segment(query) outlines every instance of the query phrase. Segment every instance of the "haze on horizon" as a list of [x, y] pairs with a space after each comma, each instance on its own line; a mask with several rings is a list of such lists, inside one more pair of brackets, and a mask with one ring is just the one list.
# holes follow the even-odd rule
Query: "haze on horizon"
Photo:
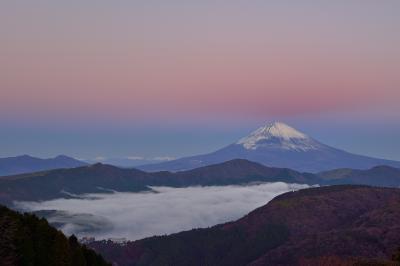
[[267, 1], [231, 1], [227, 2], [201, 1], [73, 1], [61, 2], [43, 0], [39, 1], [1, 1], [0, 6], [0, 135], [1, 157], [25, 154], [48, 157], [62, 153], [79, 158], [92, 159], [96, 157], [141, 157], [182, 156], [209, 152], [236, 141], [258, 127], [273, 120], [282, 120], [324, 143], [353, 152], [378, 157], [400, 160], [400, 77], [398, 73], [400, 66], [400, 2], [395, 0], [377, 1]]

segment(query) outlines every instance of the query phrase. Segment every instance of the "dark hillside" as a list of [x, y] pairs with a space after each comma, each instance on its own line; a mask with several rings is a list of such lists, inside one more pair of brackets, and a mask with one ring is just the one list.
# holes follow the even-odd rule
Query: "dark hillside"
[[83, 265], [87, 266], [108, 265], [101, 256], [97, 254], [92, 250], [79, 244], [75, 236], [69, 238], [65, 237], [62, 233], [49, 225], [45, 219], [40, 219], [33, 215], [29, 214], [22, 214], [12, 211], [5, 207], [0, 206], [0, 265], [4, 266], [21, 265], [35, 265], [39, 266], [52, 265], [78, 266]]

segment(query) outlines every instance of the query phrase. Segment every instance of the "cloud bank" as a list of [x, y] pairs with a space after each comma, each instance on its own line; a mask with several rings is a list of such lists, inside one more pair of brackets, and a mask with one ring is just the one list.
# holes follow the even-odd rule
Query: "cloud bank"
[[[207, 227], [238, 219], [256, 208], [265, 204], [274, 197], [285, 192], [309, 187], [307, 185], [291, 184], [277, 182], [273, 183], [254, 184], [245, 186], [220, 186], [180, 188], [162, 187], [154, 187], [154, 192], [131, 193], [89, 194], [79, 199], [59, 199], [42, 202], [19, 202], [18, 206], [23, 209], [31, 211], [48, 210], [56, 210], [49, 219], [50, 222], [56, 222], [64, 233], [69, 234], [75, 233], [79, 236], [89, 235], [101, 239], [112, 237], [123, 237], [134, 240], [155, 235], [169, 234], [194, 228]], [[94, 228], [83, 230], [85, 223], [89, 228], [91, 223], [98, 224], [99, 220], [109, 225], [104, 228]]]

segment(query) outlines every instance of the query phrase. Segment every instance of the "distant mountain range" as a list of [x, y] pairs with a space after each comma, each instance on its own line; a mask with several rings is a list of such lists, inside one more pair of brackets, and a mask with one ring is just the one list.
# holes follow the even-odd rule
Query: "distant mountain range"
[[120, 245], [105, 241], [92, 242], [90, 246], [101, 254], [109, 261], [121, 266], [134, 265], [243, 265], [356, 265], [398, 265], [400, 259], [400, 189], [388, 188], [377, 188], [358, 186], [329, 186], [291, 192], [278, 196], [267, 204], [255, 210], [239, 220], [203, 229], [196, 229], [167, 236], [157, 236]]
[[245, 159], [273, 167], [289, 168], [303, 172], [310, 172], [314, 173], [324, 171], [340, 168], [367, 169], [379, 165], [386, 165], [394, 167], [400, 167], [400, 162], [374, 158], [354, 154], [325, 145], [297, 130], [283, 123], [275, 122], [259, 128], [247, 136], [241, 139], [235, 143], [211, 153], [202, 155], [187, 157], [162, 163], [145, 165], [137, 167], [142, 170], [149, 171], [159, 171], [163, 170], [172, 171], [182, 171], [222, 162], [238, 158]]
[[63, 168], [70, 168], [82, 166], [87, 165], [87, 163], [83, 162], [67, 156], [61, 155], [53, 158], [45, 159], [38, 158], [27, 155], [20, 156], [3, 158], [0, 158], [0, 176], [12, 175], [25, 173], [29, 173], [47, 170]]
[[[237, 159], [244, 159], [262, 164], [269, 167], [289, 168], [297, 171], [315, 173], [342, 168], [361, 169], [368, 169], [375, 166], [384, 165], [400, 168], [400, 161], [395, 161], [375, 158], [354, 154], [323, 144], [301, 132], [281, 122], [275, 122], [261, 127], [238, 141], [212, 153], [176, 159], [169, 157], [144, 158], [139, 156], [123, 158], [101, 158], [101, 163], [127, 168], [136, 168], [148, 172], [168, 171], [173, 172], [184, 171]], [[96, 160], [81, 161], [62, 155], [53, 158], [45, 159], [37, 158], [27, 155], [12, 157], [0, 158], [0, 176], [12, 175], [63, 168], [72, 168], [97, 163]]]
[[161, 186], [184, 187], [199, 185], [205, 186], [216, 185], [236, 185], [254, 182], [282, 182], [314, 185], [347, 184], [360, 184], [381, 186], [400, 187], [400, 169], [384, 166], [380, 166], [367, 170], [362, 170], [341, 169], [318, 174], [302, 173], [286, 168], [277, 168], [269, 167], [242, 159], [236, 159], [227, 162], [175, 173], [165, 171], [161, 172], [146, 172], [135, 169], [124, 169], [109, 165], [99, 164], [68, 169], [60, 169], [20, 175], [0, 177], [0, 202], [11, 206], [13, 201], [32, 201], [77, 197], [81, 194], [88, 193], [106, 193], [114, 190], [122, 192], [133, 192], [150, 190], [149, 186]]

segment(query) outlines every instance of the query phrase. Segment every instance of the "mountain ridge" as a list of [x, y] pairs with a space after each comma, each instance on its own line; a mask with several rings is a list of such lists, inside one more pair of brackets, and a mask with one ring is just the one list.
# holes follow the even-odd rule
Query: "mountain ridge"
[[379, 165], [367, 170], [351, 169], [337, 169], [325, 172], [318, 173], [318, 176], [323, 179], [330, 184], [362, 184], [376, 186], [382, 186], [382, 180], [385, 179], [385, 186], [390, 187], [400, 187], [399, 181], [400, 173], [400, 169], [384, 165]]
[[186, 187], [193, 186], [209, 186], [242, 185], [254, 182], [279, 182], [315, 185], [354, 184], [372, 185], [386, 187], [400, 187], [400, 169], [387, 166], [379, 166], [364, 171], [347, 169], [344, 174], [342, 169], [317, 174], [301, 172], [286, 168], [268, 167], [261, 164], [243, 159], [236, 159], [225, 162], [176, 173], [166, 171], [158, 172], [146, 172], [136, 169], [127, 169], [99, 163], [93, 165], [67, 169], [50, 170], [41, 172], [11, 176], [0, 177], [0, 202], [7, 205], [12, 205], [14, 201], [27, 201], [48, 200], [58, 198], [70, 198], [74, 196], [89, 193], [111, 193], [111, 191], [128, 192], [150, 191], [152, 186]]
[[14, 175], [18, 174], [29, 173], [48, 170], [54, 169], [65, 168], [70, 168], [83, 166], [88, 164], [86, 163], [64, 155], [59, 155], [55, 157], [51, 158], [43, 159], [35, 157], [28, 155], [23, 155], [19, 156], [0, 158], [0, 176]]
[[241, 159], [237, 159], [215, 165], [178, 173], [164, 172], [148, 173], [135, 169], [125, 169], [99, 163], [92, 165], [69, 169], [63, 169], [12, 176], [0, 177], [0, 200], [3, 204], [10, 205], [14, 201], [47, 200], [57, 198], [70, 198], [71, 194], [100, 193], [107, 193], [107, 190], [114, 190], [122, 192], [133, 192], [146, 191], [150, 190], [149, 186], [160, 186], [183, 187], [200, 185], [204, 186], [217, 185], [229, 185], [242, 184], [254, 182], [278, 182], [316, 184], [319, 178], [314, 175], [305, 173], [303, 174], [289, 169], [271, 168], [256, 163]]

